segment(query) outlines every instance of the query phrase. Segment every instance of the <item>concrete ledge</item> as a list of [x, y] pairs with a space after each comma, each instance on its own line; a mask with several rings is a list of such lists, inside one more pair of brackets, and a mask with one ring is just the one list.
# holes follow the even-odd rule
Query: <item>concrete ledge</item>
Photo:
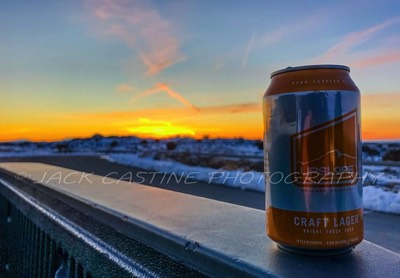
[[[346, 255], [326, 258], [310, 257], [291, 254], [278, 249], [274, 243], [265, 236], [265, 215], [262, 211], [147, 186], [135, 183], [126, 182], [38, 163], [0, 163], [0, 178], [4, 177], [13, 178], [17, 181], [27, 179], [31, 181], [31, 187], [43, 187], [60, 197], [64, 196], [91, 216], [126, 233], [131, 237], [184, 263], [204, 273], [219, 277], [235, 276], [286, 277], [308, 276], [313, 277], [337, 277], [341, 275], [356, 277], [396, 277], [400, 270], [400, 255], [366, 241], [357, 246], [354, 251]], [[121, 225], [122, 220], [125, 224]]]

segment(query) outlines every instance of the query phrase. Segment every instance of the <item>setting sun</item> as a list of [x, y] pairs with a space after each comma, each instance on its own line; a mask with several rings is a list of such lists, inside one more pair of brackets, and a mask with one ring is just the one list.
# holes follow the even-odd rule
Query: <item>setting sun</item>
[[134, 127], [129, 127], [125, 129], [132, 134], [145, 137], [160, 138], [167, 138], [177, 136], [195, 136], [196, 133], [192, 130], [186, 127], [173, 125], [171, 122], [163, 121], [153, 121], [149, 119], [145, 118], [141, 118], [139, 121], [139, 125]]

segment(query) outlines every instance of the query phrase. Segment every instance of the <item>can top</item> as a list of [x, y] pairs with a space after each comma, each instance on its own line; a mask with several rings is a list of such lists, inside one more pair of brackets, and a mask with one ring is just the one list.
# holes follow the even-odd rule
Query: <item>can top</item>
[[292, 67], [290, 66], [284, 69], [282, 69], [275, 71], [271, 74], [271, 78], [276, 75], [289, 72], [305, 70], [324, 69], [334, 69], [345, 70], [349, 72], [350, 72], [350, 68], [348, 66], [340, 65], [326, 64], [323, 64], [319, 65], [312, 65], [300, 66]]
[[308, 65], [304, 66], [290, 67], [276, 71], [271, 74], [271, 82], [266, 91], [265, 95], [274, 95], [278, 94], [311, 91], [315, 91], [338, 90], [359, 92], [359, 90], [350, 77], [350, 68], [343, 65], [335, 65], [324, 64], [320, 65]]

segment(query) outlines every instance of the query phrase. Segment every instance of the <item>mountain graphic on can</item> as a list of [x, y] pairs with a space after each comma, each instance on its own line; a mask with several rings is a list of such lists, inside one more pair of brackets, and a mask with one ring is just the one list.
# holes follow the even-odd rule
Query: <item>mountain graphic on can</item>
[[298, 164], [299, 162], [302, 166], [310, 164], [314, 162], [321, 162], [321, 163], [327, 159], [331, 160], [332, 158], [332, 153], [334, 157], [334, 158], [339, 159], [344, 156], [349, 158], [353, 160], [354, 161], [356, 161], [356, 157], [354, 157], [344, 153], [337, 149], [336, 149], [329, 151], [325, 154], [315, 159], [313, 159], [309, 161], [301, 162], [303, 161], [297, 161]]

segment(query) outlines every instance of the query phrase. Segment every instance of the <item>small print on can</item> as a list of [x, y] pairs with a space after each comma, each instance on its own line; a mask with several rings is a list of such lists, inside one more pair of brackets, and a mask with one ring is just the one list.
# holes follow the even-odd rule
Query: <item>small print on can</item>
[[360, 126], [360, 92], [350, 77], [350, 67], [338, 65], [309, 65], [311, 66], [290, 67], [271, 73], [271, 82], [263, 98], [264, 128], [264, 153], [265, 167], [267, 234], [282, 249], [300, 254], [321, 255], [332, 255], [346, 253], [363, 240], [362, 180]]

